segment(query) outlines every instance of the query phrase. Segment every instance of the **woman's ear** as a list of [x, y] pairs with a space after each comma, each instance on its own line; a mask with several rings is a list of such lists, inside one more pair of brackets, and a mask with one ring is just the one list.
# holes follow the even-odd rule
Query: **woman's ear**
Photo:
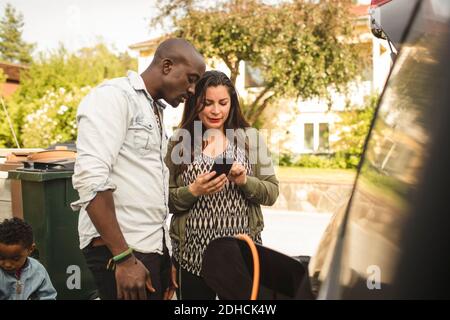
[[162, 73], [165, 75], [169, 74], [173, 67], [173, 61], [171, 59], [165, 58], [162, 62]]

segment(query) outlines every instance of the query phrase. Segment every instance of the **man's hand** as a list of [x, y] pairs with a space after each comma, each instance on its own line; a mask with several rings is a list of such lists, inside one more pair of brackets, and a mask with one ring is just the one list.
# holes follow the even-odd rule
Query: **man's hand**
[[[115, 213], [114, 202], [111, 189], [106, 191], [98, 192], [96, 196], [89, 204], [86, 209], [91, 220], [114, 257], [129, 248], [120, 229]], [[147, 299], [146, 287], [150, 292], [156, 292], [152, 285], [149, 272], [142, 263], [133, 256], [126, 261], [116, 265], [115, 275], [117, 287], [117, 299]]]
[[178, 287], [177, 279], [176, 274], [177, 276], [177, 271], [176, 267], [172, 264], [171, 271], [171, 278], [169, 286], [166, 290], [164, 294], [164, 300], [170, 300], [172, 299], [175, 292]]
[[133, 257], [122, 263], [117, 265], [116, 266], [115, 275], [117, 287], [117, 298], [121, 300], [147, 300], [147, 294], [146, 289], [152, 293], [156, 291], [153, 287], [148, 269], [139, 260]]

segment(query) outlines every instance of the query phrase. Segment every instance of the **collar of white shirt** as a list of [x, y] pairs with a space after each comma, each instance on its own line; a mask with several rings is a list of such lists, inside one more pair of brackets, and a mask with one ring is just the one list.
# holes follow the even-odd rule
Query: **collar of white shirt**
[[[127, 76], [129, 80], [132, 87], [137, 91], [142, 90], [151, 101], [153, 104], [154, 100], [147, 90], [143, 79], [137, 72], [133, 71], [128, 71]], [[165, 104], [159, 101], [156, 101], [156, 105], [161, 108], [163, 109], [167, 106]]]

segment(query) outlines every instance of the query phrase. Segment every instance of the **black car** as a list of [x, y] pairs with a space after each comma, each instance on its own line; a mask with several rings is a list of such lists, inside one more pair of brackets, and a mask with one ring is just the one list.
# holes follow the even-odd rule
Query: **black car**
[[[449, 206], [450, 194], [450, 159], [449, 155], [450, 113], [450, 1], [446, 0], [409, 1], [414, 4], [401, 37], [397, 41], [396, 46], [400, 49], [378, 106], [365, 147], [365, 152], [360, 164], [353, 192], [347, 209], [337, 216], [334, 225], [338, 227], [325, 235], [329, 245], [321, 247], [325, 252], [317, 253], [324, 257], [319, 267], [312, 265], [320, 282], [319, 299], [345, 299], [450, 298], [450, 210]], [[379, 28], [383, 29], [383, 21], [390, 22], [381, 16]], [[383, 31], [389, 40], [389, 31]]]
[[[393, 29], [392, 18], [378, 17], [377, 27], [382, 31], [379, 35], [394, 40], [398, 54], [376, 111], [366, 143], [349, 203], [336, 214], [325, 232], [317, 253], [308, 264], [308, 260], [299, 261], [256, 245], [260, 263], [260, 284], [258, 298], [307, 299], [373, 299], [450, 298], [450, 155], [450, 0], [433, 0], [409, 1], [408, 10], [396, 14], [408, 15], [401, 31]], [[251, 251], [243, 241], [227, 238], [213, 240], [205, 255], [203, 275], [210, 286], [216, 290], [222, 298], [243, 299], [250, 297], [250, 291], [259, 289], [254, 286], [257, 272], [253, 272], [255, 251]], [[375, 1], [379, 6], [390, 2], [391, 8], [399, 8], [394, 2], [406, 4], [403, 0]], [[383, 30], [383, 21], [390, 26]], [[395, 31], [395, 37], [390, 34]]]

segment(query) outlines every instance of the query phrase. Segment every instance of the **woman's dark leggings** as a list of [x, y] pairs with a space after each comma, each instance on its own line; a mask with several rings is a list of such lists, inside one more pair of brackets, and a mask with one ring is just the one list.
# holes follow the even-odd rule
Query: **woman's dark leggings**
[[206, 283], [201, 277], [197, 276], [178, 266], [177, 271], [177, 280], [179, 287], [176, 292], [178, 300], [216, 300], [216, 294]]

